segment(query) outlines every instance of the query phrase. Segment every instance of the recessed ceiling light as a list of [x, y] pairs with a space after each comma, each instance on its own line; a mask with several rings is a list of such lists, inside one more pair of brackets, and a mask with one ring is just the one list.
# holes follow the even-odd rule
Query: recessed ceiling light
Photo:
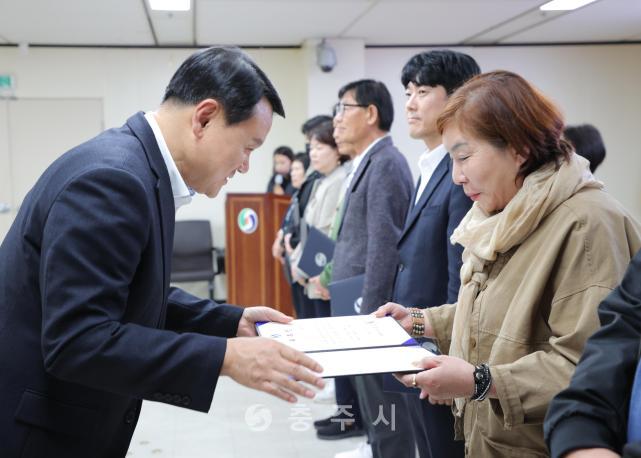
[[597, 0], [553, 0], [546, 3], [540, 7], [540, 10], [548, 11], [553, 10], [572, 10], [576, 9], [593, 2]]
[[186, 11], [190, 10], [190, 6], [191, 0], [149, 0], [149, 5], [152, 10], [169, 11]]

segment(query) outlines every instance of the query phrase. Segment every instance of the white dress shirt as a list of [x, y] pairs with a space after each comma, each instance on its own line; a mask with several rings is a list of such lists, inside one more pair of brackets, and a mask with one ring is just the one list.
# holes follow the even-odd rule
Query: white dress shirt
[[182, 206], [190, 203], [194, 193], [186, 184], [179, 172], [156, 120], [154, 112], [146, 112], [145, 117], [152, 130], [167, 169], [169, 175], [176, 211]]
[[431, 150], [426, 150], [419, 156], [418, 165], [421, 176], [419, 187], [414, 204], [417, 204], [431, 177], [441, 161], [447, 155], [447, 151], [443, 144], [442, 144]]
[[352, 160], [352, 168], [350, 173], [347, 177], [345, 181], [346, 184], [344, 189], [348, 189], [354, 176], [360, 165], [363, 161], [366, 156], [373, 147], [384, 138], [390, 136], [387, 134], [381, 137], [380, 137], [375, 140], [366, 148], [364, 152], [357, 156]]

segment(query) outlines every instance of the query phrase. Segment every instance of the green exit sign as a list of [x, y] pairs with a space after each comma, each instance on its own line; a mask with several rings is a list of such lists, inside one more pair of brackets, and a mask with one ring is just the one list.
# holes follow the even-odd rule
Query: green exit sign
[[0, 74], [0, 96], [11, 96], [14, 94], [15, 84], [15, 79], [12, 75], [8, 74]]

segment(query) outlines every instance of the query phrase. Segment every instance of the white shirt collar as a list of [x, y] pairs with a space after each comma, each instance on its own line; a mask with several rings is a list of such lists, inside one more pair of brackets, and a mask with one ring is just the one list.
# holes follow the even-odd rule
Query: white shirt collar
[[357, 156], [352, 160], [352, 166], [351, 171], [346, 180], [347, 186], [348, 187], [357, 171], [360, 165], [363, 161], [368, 153], [373, 149], [373, 147], [383, 139], [390, 136], [390, 134], [386, 134], [374, 140], [371, 144], [370, 142], [369, 146], [364, 150], [364, 152]]
[[415, 204], [418, 202], [430, 179], [436, 169], [440, 163], [447, 154], [447, 151], [443, 144], [442, 144], [431, 150], [426, 150], [419, 156], [418, 165], [420, 171], [421, 177], [419, 188], [416, 195]]
[[152, 130], [167, 169], [169, 175], [176, 211], [182, 206], [190, 203], [194, 193], [186, 184], [179, 172], [156, 120], [153, 112], [146, 112], [145, 117]]

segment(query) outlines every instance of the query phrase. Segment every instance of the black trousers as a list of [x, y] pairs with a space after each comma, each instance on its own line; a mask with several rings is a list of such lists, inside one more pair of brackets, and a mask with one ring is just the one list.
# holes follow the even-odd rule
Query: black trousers
[[415, 444], [408, 411], [403, 395], [399, 393], [387, 392], [383, 390], [383, 378], [381, 374], [358, 376], [353, 378], [361, 409], [363, 420], [363, 424], [367, 431], [374, 458], [415, 458]]
[[306, 295], [304, 291], [304, 287], [298, 283], [291, 283], [292, 300], [296, 314], [296, 318], [302, 319], [303, 318], [315, 318], [315, 308], [313, 300], [309, 299]]
[[464, 441], [454, 441], [454, 418], [450, 406], [432, 405], [426, 400], [420, 400], [417, 389], [416, 394], [401, 394], [404, 398], [411, 420], [411, 425], [418, 450], [421, 458], [464, 458]]

